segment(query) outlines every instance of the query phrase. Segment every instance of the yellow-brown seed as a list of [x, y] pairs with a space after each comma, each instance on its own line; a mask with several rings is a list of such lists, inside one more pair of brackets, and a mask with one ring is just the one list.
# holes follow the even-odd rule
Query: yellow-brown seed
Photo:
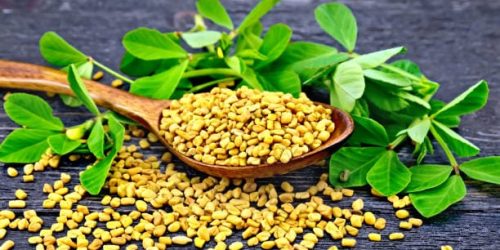
[[18, 176], [18, 172], [15, 168], [11, 167], [8, 167], [7, 169], [7, 173], [9, 177], [16, 177]]
[[229, 245], [229, 250], [239, 250], [243, 248], [244, 246], [242, 242], [234, 242]]
[[353, 211], [361, 211], [363, 209], [364, 205], [364, 203], [362, 199], [357, 199], [352, 203], [352, 207]]
[[101, 71], [97, 71], [92, 77], [92, 79], [97, 81], [98, 80], [102, 79], [104, 75], [105, 74]]
[[356, 240], [352, 238], [343, 238], [341, 242], [341, 244], [343, 247], [347, 247], [351, 248], [355, 247], [356, 243]]
[[408, 222], [412, 224], [412, 225], [416, 227], [420, 227], [423, 223], [424, 222], [420, 219], [416, 218], [409, 218]]
[[439, 248], [442, 250], [453, 250], [453, 247], [450, 245], [444, 245]]
[[11, 240], [9, 240], [5, 241], [1, 246], [0, 244], [0, 250], [8, 250], [12, 249], [15, 245], [15, 242]]
[[402, 209], [400, 209], [396, 211], [395, 214], [398, 219], [404, 219], [408, 218], [410, 214], [409, 214], [408, 210]]
[[26, 199], [28, 195], [27, 194], [24, 190], [21, 189], [17, 189], [15, 193], [16, 198], [20, 200], [22, 200]]
[[397, 232], [389, 234], [389, 239], [392, 240], [400, 240], [404, 239], [404, 234], [402, 233]]
[[399, 225], [399, 228], [409, 230], [412, 228], [412, 224], [409, 222], [405, 221], [401, 221]]
[[26, 206], [26, 202], [23, 200], [12, 200], [14, 201], [9, 201], [8, 205], [10, 209], [11, 208], [25, 208]]
[[364, 220], [365, 224], [370, 225], [374, 225], [376, 221], [376, 219], [375, 215], [371, 212], [365, 212], [364, 215]]
[[116, 88], [121, 86], [123, 85], [123, 81], [119, 79], [116, 79], [111, 82], [111, 86]]
[[379, 230], [381, 230], [385, 229], [386, 224], [386, 220], [383, 218], [377, 218], [376, 223], [375, 221], [374, 228], [375, 228]]
[[368, 235], [368, 239], [371, 241], [381, 241], [381, 234], [375, 233], [369, 233]]

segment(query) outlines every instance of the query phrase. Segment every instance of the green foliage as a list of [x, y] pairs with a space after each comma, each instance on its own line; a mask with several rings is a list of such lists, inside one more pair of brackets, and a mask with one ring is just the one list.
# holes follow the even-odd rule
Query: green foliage
[[11, 119], [19, 125], [35, 129], [44, 129], [48, 130], [61, 131], [64, 126], [61, 120], [53, 115], [52, 108], [41, 98], [37, 96], [21, 93], [16, 93], [8, 96], [8, 100], [4, 104], [4, 110]]
[[340, 3], [326, 3], [322, 4], [315, 9], [315, 15], [317, 23], [319, 24], [321, 28], [338, 42], [346, 49], [349, 51], [353, 51], [355, 47], [357, 38], [357, 23], [355, 18], [350, 9], [344, 5]]
[[197, 9], [200, 15], [212, 21], [217, 24], [230, 30], [234, 28], [232, 21], [226, 10], [219, 0], [198, 0], [196, 4]]
[[52, 64], [60, 67], [64, 67], [70, 64], [83, 62], [87, 60], [87, 56], [72, 46], [61, 37], [54, 32], [46, 32], [41, 38], [39, 42], [39, 46], [40, 52], [43, 58], [48, 62]]
[[474, 179], [482, 181], [496, 184], [500, 184], [500, 156], [492, 156], [488, 157], [480, 158], [468, 161], [460, 165], [460, 170], [470, 177]]

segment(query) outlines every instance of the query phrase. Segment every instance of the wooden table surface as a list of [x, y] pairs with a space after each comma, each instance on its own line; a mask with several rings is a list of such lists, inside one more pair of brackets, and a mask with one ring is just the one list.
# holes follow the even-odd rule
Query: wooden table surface
[[[486, 79], [490, 84], [490, 101], [482, 111], [464, 118], [459, 133], [481, 148], [481, 156], [498, 155], [500, 146], [499, 98], [500, 92], [500, 0], [430, 0], [422, 1], [364, 0], [344, 1], [351, 7], [357, 17], [359, 30], [358, 47], [361, 53], [401, 45], [409, 49], [407, 57], [417, 62], [427, 76], [443, 85], [437, 97], [448, 101], [479, 80]], [[0, 0], [0, 58], [41, 64], [45, 64], [38, 51], [38, 39], [45, 31], [54, 30], [85, 52], [116, 69], [122, 54], [121, 38], [126, 31], [141, 26], [151, 27], [166, 31], [184, 29], [190, 22], [190, 15], [194, 9], [194, 1], [152, 0], [145, 1], [123, 0], [118, 1], [64, 0]], [[407, 232], [405, 240], [397, 242], [384, 241], [377, 243], [366, 241], [366, 235], [372, 230], [362, 229], [358, 238], [358, 249], [438, 249], [441, 245], [450, 244], [456, 249], [500, 249], [500, 186], [467, 181], [468, 195], [464, 200], [439, 216], [426, 221], [423, 227]], [[71, 163], [65, 160], [59, 169], [36, 174], [34, 184], [23, 184], [19, 178], [13, 179], [6, 176], [6, 167], [0, 170], [0, 208], [6, 208], [8, 200], [14, 199], [15, 188], [23, 188], [29, 192], [28, 207], [38, 210], [47, 225], [55, 219], [57, 210], [44, 210], [40, 208], [42, 198], [41, 188], [44, 182], [52, 182], [57, 179], [61, 171], [71, 173], [76, 183], [78, 171], [82, 170], [88, 162]], [[320, 2], [314, 0], [285, 0], [263, 20], [266, 25], [282, 21], [293, 27], [295, 40], [304, 39], [332, 43], [331, 39], [321, 31], [314, 21], [313, 10]], [[258, 181], [278, 183], [286, 179], [300, 189], [314, 183], [320, 174], [328, 170], [323, 167], [312, 167], [289, 175]], [[393, 210], [387, 202], [371, 197], [366, 190], [361, 189], [355, 195], [364, 197], [367, 209], [390, 219], [385, 234], [392, 230], [397, 230], [397, 220], [392, 216]], [[66, 124], [75, 124], [90, 116], [83, 108], [68, 108], [56, 97], [52, 98], [42, 95], [54, 108], [56, 115], [61, 116]], [[226, 0], [229, 11], [237, 24], [256, 1], [244, 0]], [[33, 235], [26, 232], [9, 231], [6, 238], [16, 240], [16, 249], [29, 249], [26, 238]], [[6, 117], [4, 112], [0, 110], [0, 141], [17, 126]], [[428, 158], [427, 163], [446, 163], [446, 159], [440, 151]], [[333, 242], [327, 237], [319, 242], [317, 249], [324, 249], [340, 242]], [[98, 208], [99, 197], [88, 197], [81, 203]], [[151, 151], [158, 154], [165, 150], [157, 144]], [[407, 149], [401, 155], [410, 162]], [[346, 200], [339, 204], [346, 206], [353, 200]], [[200, 174], [184, 167], [192, 175]], [[7, 91], [1, 89], [2, 96]]]

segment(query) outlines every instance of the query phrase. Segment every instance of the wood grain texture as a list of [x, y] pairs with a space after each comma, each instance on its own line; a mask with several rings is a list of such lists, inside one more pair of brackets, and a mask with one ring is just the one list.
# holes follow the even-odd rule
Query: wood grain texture
[[[486, 0], [425, 0], [419, 1], [395, 0], [345, 0], [357, 15], [359, 29], [358, 50], [364, 52], [401, 45], [405, 45], [409, 50], [407, 56], [421, 65], [423, 71], [432, 79], [443, 84], [437, 96], [447, 102], [481, 78], [490, 81], [490, 101], [482, 111], [464, 118], [459, 132], [482, 149], [481, 156], [498, 155], [500, 146], [500, 124], [499, 120], [500, 72], [500, 1]], [[123, 49], [119, 40], [126, 31], [139, 26], [147, 26], [166, 31], [182, 29], [189, 25], [191, 13], [194, 9], [194, 1], [175, 1], [154, 0], [146, 1], [122, 0], [118, 5], [115, 1], [23, 0], [0, 0], [0, 58], [43, 64], [37, 48], [38, 40], [42, 33], [48, 30], [55, 30], [77, 47], [106, 64], [117, 68]], [[408, 232], [405, 241], [372, 243], [366, 240], [366, 235], [372, 230], [361, 230], [361, 235], [358, 239], [358, 249], [438, 249], [440, 245], [449, 244], [456, 249], [500, 249], [500, 187], [467, 180], [468, 194], [465, 200], [437, 217], [426, 221], [422, 228]], [[330, 38], [321, 31], [314, 21], [313, 9], [321, 1], [311, 0], [284, 0], [263, 20], [266, 25], [278, 22], [284, 22], [294, 27], [294, 40], [306, 39], [334, 44]], [[9, 184], [0, 186], [0, 207], [5, 208], [8, 200], [13, 199], [15, 188], [23, 188], [30, 193], [29, 207], [38, 209], [44, 196], [40, 192], [43, 182], [51, 182], [58, 178], [60, 171], [70, 172], [76, 180], [77, 173], [89, 162], [63, 162], [61, 169], [37, 174], [35, 184], [24, 184], [18, 179], [8, 179], [5, 169], [0, 170], [0, 182]], [[315, 182], [319, 175], [328, 170], [323, 167], [312, 167], [282, 176], [258, 181], [278, 184], [285, 179], [301, 190]], [[391, 216], [393, 209], [384, 201], [370, 197], [366, 191], [360, 190], [356, 196], [365, 197], [366, 207], [378, 214], [390, 219], [385, 234], [397, 229], [397, 221]], [[84, 110], [65, 107], [58, 99], [44, 96], [68, 125], [77, 124], [90, 116]], [[224, 1], [237, 24], [256, 1], [242, 0]], [[25, 239], [31, 234], [24, 232], [9, 232], [7, 238], [16, 240], [17, 249], [30, 249]], [[0, 141], [17, 125], [10, 122], [2, 110], [0, 114]], [[445, 163], [446, 159], [440, 151], [425, 160], [430, 163]], [[40, 214], [48, 222], [54, 221], [56, 210], [41, 210]], [[340, 243], [322, 239], [318, 245], [318, 250]], [[86, 198], [83, 203], [95, 207], [99, 205], [98, 198]], [[400, 155], [410, 164], [409, 149], [405, 148]], [[155, 145], [150, 153], [159, 153], [165, 150], [162, 146]], [[181, 167], [191, 174], [199, 174], [193, 170]], [[347, 206], [351, 200], [345, 200], [339, 204]], [[320, 99], [322, 95], [313, 95]]]

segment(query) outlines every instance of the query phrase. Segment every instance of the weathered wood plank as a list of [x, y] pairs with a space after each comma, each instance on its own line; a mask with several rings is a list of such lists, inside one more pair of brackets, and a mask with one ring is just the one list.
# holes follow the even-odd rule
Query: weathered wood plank
[[[364, 52], [401, 45], [407, 46], [409, 51], [407, 56], [421, 65], [426, 74], [443, 85], [437, 96], [447, 101], [480, 79], [486, 79], [491, 83], [490, 100], [485, 109], [478, 113], [464, 118], [460, 133], [483, 149], [480, 155], [497, 155], [500, 142], [499, 102], [496, 97], [500, 96], [500, 56], [499, 1], [483, 0], [470, 1], [464, 0], [447, 1], [443, 0], [407, 1], [373, 0], [361, 1], [349, 0], [344, 2], [350, 5], [358, 18], [359, 34], [358, 49]], [[122, 53], [120, 39], [126, 31], [139, 26], [147, 26], [167, 30], [178, 30], [190, 24], [190, 14], [194, 9], [194, 1], [165, 1], [157, 0], [137, 2], [132, 0], [120, 1], [119, 5], [114, 1], [69, 1], [61, 0], [33, 1], [0, 0], [0, 58], [44, 64], [37, 47], [39, 35], [48, 30], [55, 30], [81, 49], [107, 64], [116, 68]], [[385, 249], [389, 248], [436, 249], [441, 245], [450, 244], [457, 249], [498, 249], [500, 245], [500, 188], [493, 185], [468, 181], [469, 193], [465, 200], [445, 213], [427, 221], [424, 227], [407, 233], [405, 241], [373, 243], [366, 241], [366, 235], [371, 230], [362, 230], [358, 242], [359, 248]], [[315, 5], [325, 1], [309, 0], [284, 0], [264, 21], [266, 25], [282, 21], [294, 27], [294, 40], [306, 39], [335, 44], [314, 22], [313, 12]], [[44, 196], [40, 191], [43, 183], [55, 181], [62, 171], [71, 173], [76, 182], [77, 174], [88, 162], [72, 163], [65, 161], [60, 169], [36, 174], [36, 181], [32, 184], [23, 184], [19, 178], [9, 179], [4, 168], [0, 170], [0, 181], [8, 184], [0, 186], [0, 207], [4, 208], [13, 195], [15, 188], [22, 188], [30, 192], [29, 207], [38, 209]], [[261, 181], [277, 184], [287, 179], [300, 189], [312, 184], [326, 168], [312, 167], [291, 174]], [[46, 98], [67, 124], [75, 124], [88, 116], [83, 109], [73, 109], [66, 107], [56, 98]], [[367, 208], [389, 219], [393, 211], [387, 202], [370, 197], [364, 189], [356, 193], [365, 199]], [[236, 23], [244, 17], [255, 1], [235, 0], [225, 2]], [[17, 127], [0, 111], [0, 141], [12, 129]], [[26, 232], [9, 232], [8, 237], [15, 240], [19, 249], [27, 249]], [[56, 210], [41, 210], [40, 214], [48, 222], [53, 222]], [[87, 197], [84, 202], [94, 208], [98, 207], [99, 197]], [[438, 152], [435, 156], [429, 157], [428, 162], [446, 162], [445, 157]], [[397, 229], [397, 220], [391, 219], [384, 234]], [[336, 242], [322, 240], [317, 249], [325, 249]], [[158, 153], [164, 150], [161, 146], [154, 146], [151, 153]], [[407, 149], [401, 154], [409, 160], [409, 153]], [[346, 207], [350, 200], [344, 200], [339, 204]], [[191, 174], [199, 174], [194, 171], [180, 166]]]

